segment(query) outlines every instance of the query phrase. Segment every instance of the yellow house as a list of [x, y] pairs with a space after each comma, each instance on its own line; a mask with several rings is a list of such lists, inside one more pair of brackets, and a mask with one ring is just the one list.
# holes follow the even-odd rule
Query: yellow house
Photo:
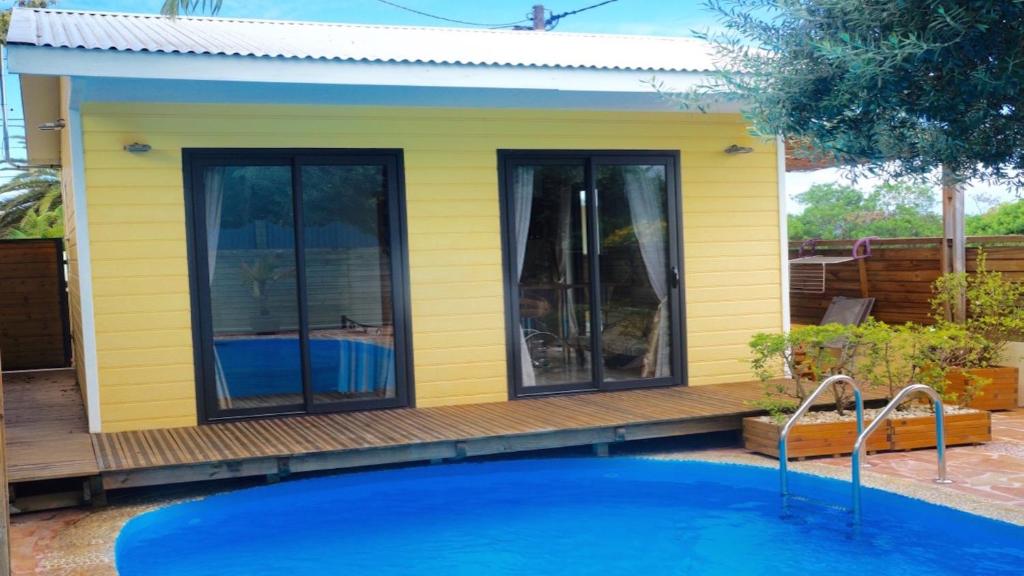
[[774, 142], [752, 138], [738, 111], [721, 105], [707, 113], [681, 110], [651, 88], [651, 79], [680, 91], [704, 80], [712, 61], [704, 45], [690, 39], [188, 18], [15, 8], [9, 36], [9, 67], [21, 75], [30, 163], [60, 166], [63, 174], [74, 358], [93, 433], [192, 425], [222, 420], [297, 413], [506, 401], [534, 395], [749, 380], [745, 345], [753, 332], [784, 329], [788, 316], [785, 280], [784, 151]]

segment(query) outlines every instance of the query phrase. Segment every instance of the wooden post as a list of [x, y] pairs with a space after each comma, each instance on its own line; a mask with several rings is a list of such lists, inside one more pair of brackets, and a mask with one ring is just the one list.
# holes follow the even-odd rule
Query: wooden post
[[[943, 273], [961, 273], [966, 272], [966, 243], [964, 190], [962, 182], [953, 171], [943, 167], [942, 172], [943, 225], [944, 229], [944, 235], [941, 250]], [[966, 318], [966, 295], [961, 292], [952, 310], [947, 311], [947, 318], [962, 323]]]
[[2, 372], [0, 372], [0, 505], [2, 509], [0, 513], [0, 576], [10, 576], [11, 570], [10, 562], [9, 517], [9, 500], [6, 461], [6, 443], [2, 377]]
[[858, 264], [859, 282], [860, 294], [863, 299], [869, 297], [869, 284], [865, 258], [861, 258], [857, 260]]

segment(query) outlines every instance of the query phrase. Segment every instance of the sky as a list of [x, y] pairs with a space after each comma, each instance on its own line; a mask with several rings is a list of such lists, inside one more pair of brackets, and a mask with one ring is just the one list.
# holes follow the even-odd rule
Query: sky
[[[704, 30], [716, 25], [715, 16], [705, 10], [700, 0], [619, 0], [610, 4], [562, 19], [558, 27], [559, 32], [581, 32], [691, 36], [694, 30]], [[408, 12], [377, 0], [224, 0], [220, 16], [275, 19], [312, 20], [357, 23], [444, 26], [459, 26]], [[542, 3], [553, 13], [558, 14], [595, 4], [600, 0], [393, 0], [398, 4], [451, 19], [492, 24], [507, 23], [526, 19], [535, 2]], [[57, 7], [68, 9], [151, 13], [158, 13], [164, 0], [58, 0]], [[794, 197], [816, 183], [842, 182], [842, 176], [834, 169], [787, 175], [787, 190], [791, 198], [791, 213], [802, 209]], [[11, 94], [9, 105], [14, 132], [22, 132], [21, 109], [16, 78], [8, 75], [7, 84]], [[1015, 197], [1004, 189], [980, 184], [971, 184], [967, 197], [985, 195], [1009, 201]], [[14, 157], [25, 157], [24, 145], [16, 141], [11, 147]], [[986, 206], [982, 203], [968, 201], [968, 212], [982, 211]], [[876, 184], [874, 180], [862, 180], [855, 185], [865, 190]], [[0, 5], [11, 4], [5, 0]]]

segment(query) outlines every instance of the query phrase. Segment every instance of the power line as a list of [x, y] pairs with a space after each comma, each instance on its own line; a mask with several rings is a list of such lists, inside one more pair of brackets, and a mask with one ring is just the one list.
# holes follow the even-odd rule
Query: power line
[[546, 30], [553, 30], [558, 24], [561, 19], [570, 16], [601, 7], [619, 1], [617, 0], [605, 0], [605, 1], [570, 11], [558, 14], [552, 14], [545, 22]]
[[494, 28], [509, 27], [528, 21], [527, 19], [522, 19], [514, 22], [502, 23], [486, 23], [472, 22], [449, 18], [428, 13], [395, 3], [388, 0], [376, 0], [377, 2], [419, 15], [438, 20], [453, 23], [471, 26], [490, 27]]

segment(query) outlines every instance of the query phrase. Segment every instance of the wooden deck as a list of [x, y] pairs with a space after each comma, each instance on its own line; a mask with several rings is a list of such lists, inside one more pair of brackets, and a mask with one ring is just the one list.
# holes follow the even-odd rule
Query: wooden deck
[[88, 477], [100, 473], [93, 451], [81, 395], [72, 370], [54, 370], [50, 371], [3, 373], [3, 384], [7, 436], [6, 440], [8, 475], [8, 481], [12, 483], [61, 478]]
[[742, 417], [760, 413], [748, 403], [760, 395], [761, 385], [754, 382], [554, 396], [517, 401], [459, 406], [387, 410], [287, 417], [145, 431], [98, 434], [87, 435], [80, 397], [71, 372], [54, 372], [49, 376], [8, 376], [8, 412], [11, 423], [9, 455], [12, 482], [46, 478], [100, 475], [104, 488], [111, 489], [250, 476], [284, 476], [293, 473], [419, 461], [435, 461], [540, 449], [593, 445], [600, 447], [617, 442], [740, 429]]

